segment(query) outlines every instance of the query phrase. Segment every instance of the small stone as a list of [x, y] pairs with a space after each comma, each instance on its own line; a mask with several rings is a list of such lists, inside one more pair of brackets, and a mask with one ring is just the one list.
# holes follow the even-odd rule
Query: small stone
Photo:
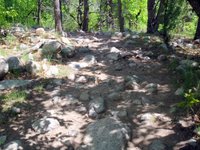
[[45, 32], [44, 28], [37, 28], [35, 32], [37, 34], [35, 35], [41, 36], [45, 34]]
[[8, 143], [5, 145], [4, 144], [3, 150], [23, 150], [22, 144], [21, 141], [17, 140], [13, 141], [12, 141]]
[[81, 76], [75, 80], [77, 81], [75, 82], [80, 83], [87, 83], [87, 80], [85, 76]]
[[71, 73], [73, 74], [68, 75], [67, 78], [72, 81], [74, 81], [76, 77], [75, 74]]
[[153, 140], [149, 147], [149, 150], [167, 150], [167, 148], [165, 144], [160, 140], [155, 139], [157, 140]]
[[185, 45], [187, 46], [185, 47], [192, 49], [194, 48], [194, 45], [190, 43], [189, 43]]
[[17, 114], [21, 113], [21, 109], [17, 107], [13, 107], [11, 108], [12, 112]]
[[60, 125], [60, 124], [58, 120], [53, 118], [47, 118], [45, 117], [36, 121], [32, 124], [33, 129], [37, 132], [42, 133], [48, 132], [53, 130], [61, 126]]
[[9, 65], [6, 61], [6, 60], [0, 57], [0, 80], [3, 79], [8, 72], [9, 70]]
[[88, 67], [89, 66], [96, 64], [97, 61], [96, 60], [95, 56], [91, 55], [86, 55], [81, 61], [86, 63]]
[[114, 92], [112, 93], [111, 93], [107, 96], [108, 100], [115, 101], [117, 101], [121, 99], [121, 96], [119, 92]]
[[66, 135], [70, 137], [76, 137], [78, 135], [78, 131], [74, 130], [71, 130], [67, 131]]
[[156, 93], [158, 89], [156, 88], [158, 88], [157, 85], [158, 84], [151, 83], [149, 85], [148, 83], [145, 87], [147, 91], [147, 93]]
[[106, 56], [109, 60], [116, 61], [119, 59], [120, 54], [116, 53], [111, 53]]
[[96, 118], [98, 115], [98, 114], [95, 110], [95, 108], [91, 107], [93, 108], [90, 108], [88, 112], [88, 116], [92, 118]]
[[112, 47], [110, 51], [112, 53], [120, 53], [121, 51], [115, 47]]
[[49, 66], [48, 70], [46, 72], [46, 76], [49, 77], [55, 77], [59, 74], [59, 70], [58, 70], [57, 66]]
[[130, 82], [125, 83], [125, 88], [129, 90], [137, 90], [141, 87], [140, 86], [137, 82], [133, 81], [128, 81]]
[[89, 95], [88, 91], [85, 91], [81, 93], [79, 99], [82, 101], [89, 101], [90, 96]]
[[85, 106], [81, 105], [81, 106], [76, 107], [75, 111], [81, 113], [86, 114], [87, 112], [87, 110]]
[[23, 44], [20, 44], [19, 49], [21, 50], [25, 50], [29, 48], [29, 46], [25, 44], [21, 43]]
[[163, 54], [161, 55], [159, 55], [157, 59], [160, 61], [166, 61], [167, 60], [167, 56]]
[[62, 101], [61, 97], [57, 96], [55, 96], [52, 98], [52, 102], [55, 104], [59, 105], [63, 102]]
[[95, 111], [95, 112], [99, 114], [100, 113], [101, 113], [105, 111], [105, 102], [103, 98], [99, 97], [100, 98], [97, 98], [93, 100], [89, 103], [89, 109], [91, 109]]

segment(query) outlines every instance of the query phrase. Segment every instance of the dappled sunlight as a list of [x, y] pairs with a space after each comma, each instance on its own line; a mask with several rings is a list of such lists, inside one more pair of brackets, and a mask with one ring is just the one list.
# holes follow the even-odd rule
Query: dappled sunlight
[[[159, 62], [156, 58], [145, 55], [148, 51], [148, 45], [143, 45], [143, 37], [139, 34], [137, 39], [132, 38], [112, 37], [100, 37], [90, 34], [86, 35], [79, 35], [68, 37], [69, 41], [74, 47], [74, 53], [71, 53], [71, 47], [66, 55], [60, 57], [61, 53], [59, 49], [57, 55], [54, 59], [38, 60], [36, 61], [43, 69], [35, 74], [33, 82], [30, 87], [25, 88], [28, 92], [29, 96], [28, 103], [30, 105], [28, 109], [21, 108], [22, 112], [18, 118], [19, 122], [12, 122], [12, 126], [9, 121], [8, 129], [4, 128], [2, 132], [5, 133], [8, 131], [19, 137], [28, 149], [33, 149], [37, 146], [38, 148], [55, 149], [65, 148], [72, 146], [76, 149], [79, 147], [93, 147], [100, 143], [104, 146], [113, 142], [119, 141], [116, 145], [120, 144], [126, 147], [128, 141], [131, 149], [131, 144], [145, 150], [155, 139], [166, 140], [166, 144], [170, 143], [172, 148], [178, 142], [180, 137], [173, 128], [173, 116], [169, 109], [171, 105], [177, 102], [177, 98], [174, 94], [174, 88], [171, 82], [171, 75], [168, 70], [166, 63]], [[59, 127], [47, 132], [39, 133], [31, 125], [44, 117], [56, 119], [59, 123]], [[96, 136], [103, 136], [103, 138], [113, 138], [112, 141], [99, 140]], [[174, 143], [170, 137], [178, 138]], [[100, 126], [106, 122], [108, 120], [108, 124]], [[18, 133], [20, 127], [22, 132]], [[50, 122], [47, 126], [49, 128]]]

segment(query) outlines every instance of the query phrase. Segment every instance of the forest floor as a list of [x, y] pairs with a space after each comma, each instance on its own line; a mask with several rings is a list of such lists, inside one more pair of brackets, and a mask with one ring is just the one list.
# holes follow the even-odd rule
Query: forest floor
[[[175, 95], [177, 88], [173, 81], [177, 79], [175, 75], [170, 69], [170, 59], [175, 56], [179, 56], [183, 59], [197, 57], [198, 50], [191, 52], [189, 56], [186, 52], [176, 51], [168, 53], [166, 48], [159, 37], [146, 35], [141, 35], [135, 34], [128, 37], [118, 33], [113, 36], [88, 33], [71, 33], [67, 38], [79, 49], [84, 47], [87, 50], [81, 50], [74, 56], [58, 63], [65, 66], [69, 66], [73, 64], [77, 64], [87, 55], [94, 56], [95, 60], [94, 64], [75, 70], [75, 75], [73, 79], [66, 78], [57, 78], [35, 77], [23, 75], [16, 77], [8, 75], [4, 80], [13, 79], [35, 79], [34, 84], [25, 89], [28, 96], [25, 103], [15, 106], [20, 109], [15, 115], [8, 113], [1, 116], [0, 132], [0, 136], [6, 135], [6, 141], [2, 146], [11, 141], [19, 140], [25, 150], [44, 149], [63, 149], [76, 149], [83, 144], [87, 126], [92, 123], [103, 118], [110, 117], [116, 118], [129, 126], [131, 135], [127, 145], [128, 150], [166, 149], [168, 150], [191, 149], [192, 146], [187, 148], [195, 139], [195, 134], [193, 133], [194, 123], [189, 115], [175, 108], [176, 104], [184, 99], [183, 97]], [[43, 133], [36, 132], [33, 128], [33, 122], [44, 117], [50, 117], [59, 121], [60, 125], [53, 130]], [[89, 114], [91, 101], [100, 97], [105, 100], [104, 112], [94, 115]], [[6, 94], [14, 90], [2, 90], [1, 94]], [[1, 45], [1, 52], [6, 49], [8, 45]], [[15, 56], [16, 51], [9, 53]], [[131, 80], [137, 80], [136, 82]]]

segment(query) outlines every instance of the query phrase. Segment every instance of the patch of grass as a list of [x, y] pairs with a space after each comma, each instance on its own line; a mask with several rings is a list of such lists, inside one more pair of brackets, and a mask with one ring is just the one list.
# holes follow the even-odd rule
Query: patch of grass
[[17, 69], [16, 70], [12, 70], [11, 75], [15, 78], [17, 78], [21, 76], [21, 71]]
[[9, 56], [9, 51], [4, 49], [0, 49], [0, 56], [6, 57]]
[[2, 111], [5, 112], [12, 108], [14, 106], [19, 105], [23, 103], [27, 100], [28, 96], [27, 92], [24, 90], [16, 90], [12, 91], [1, 96], [0, 95], [0, 99], [2, 104]]
[[23, 54], [25, 55], [22, 55], [21, 59], [25, 62], [29, 61], [29, 57], [28, 54]]
[[178, 67], [179, 63], [180, 62], [176, 59], [174, 59], [170, 62], [169, 67], [168, 65], [169, 70], [173, 71]]
[[43, 84], [39, 84], [35, 86], [33, 90], [34, 90], [39, 93], [42, 93], [44, 90], [44, 85]]
[[13, 35], [8, 35], [5, 39], [5, 40], [8, 44], [13, 46], [16, 45], [17, 41], [17, 38]]
[[59, 65], [57, 66], [59, 71], [59, 72], [57, 76], [58, 78], [62, 78], [71, 76], [71, 75], [75, 74], [75, 70], [74, 70], [71, 68], [67, 66], [63, 65]]

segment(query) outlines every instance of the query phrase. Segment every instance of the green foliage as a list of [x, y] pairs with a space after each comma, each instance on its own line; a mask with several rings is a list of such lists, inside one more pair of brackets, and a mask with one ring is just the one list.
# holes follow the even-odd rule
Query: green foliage
[[196, 127], [194, 131], [199, 137], [200, 135], [200, 125]]
[[179, 107], [190, 108], [190, 109], [194, 106], [200, 103], [200, 100], [195, 97], [197, 97], [196, 92], [192, 92], [192, 90], [188, 90], [190, 91], [187, 93], [185, 93], [184, 98], [185, 96], [185, 101], [179, 103], [178, 105]]
[[[181, 0], [174, 1], [172, 0], [163, 0], [165, 4], [164, 8], [165, 8], [161, 14], [161, 24], [159, 27], [160, 30], [167, 33], [176, 34], [182, 34], [191, 36], [195, 33], [196, 27], [197, 18], [193, 12], [192, 14], [191, 7], [185, 1]], [[36, 22], [37, 16], [37, 1], [27, 0], [0, 0], [0, 27], [7, 27], [12, 26], [18, 23], [25, 25], [29, 27], [34, 26], [38, 23]], [[113, 31], [118, 30], [118, 9], [117, 0], [113, 0], [113, 5], [112, 14], [115, 28], [113, 28], [105, 22], [109, 20], [108, 13], [111, 9], [107, 4], [108, 0], [90, 0], [89, 3], [90, 8], [89, 17], [89, 30], [99, 30], [99, 23], [101, 19], [103, 25], [101, 29], [104, 31]], [[147, 0], [122, 0], [123, 9], [123, 14], [125, 21], [125, 28], [130, 29], [136, 31], [145, 31], [147, 23]], [[74, 0], [72, 1], [63, 1], [62, 9], [63, 15], [63, 28], [68, 31], [73, 31], [79, 28], [77, 21], [78, 10], [79, 0]], [[53, 6], [51, 1], [43, 0], [42, 3], [42, 7], [41, 26], [49, 28], [54, 28], [54, 14]], [[83, 6], [81, 6], [82, 12], [83, 14]], [[158, 0], [155, 2], [159, 2]]]
[[15, 90], [13, 91], [12, 91], [8, 93], [1, 96], [0, 95], [0, 100], [1, 100], [3, 104], [2, 107], [3, 112], [5, 112], [9, 110], [11, 108], [16, 105], [18, 105], [25, 102], [28, 96], [27, 92], [23, 90]]
[[4, 144], [6, 141], [7, 137], [5, 136], [0, 136], [0, 146]]

